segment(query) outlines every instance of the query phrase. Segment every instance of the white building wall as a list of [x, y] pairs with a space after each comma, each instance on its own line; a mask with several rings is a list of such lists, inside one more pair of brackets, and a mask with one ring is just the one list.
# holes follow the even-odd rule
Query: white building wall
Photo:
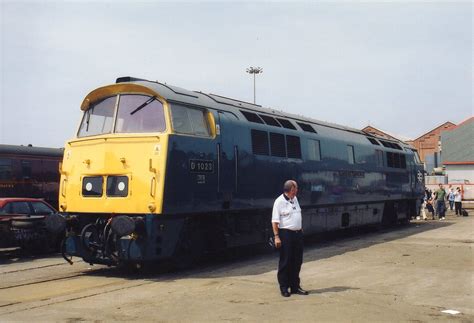
[[448, 178], [448, 183], [459, 183], [474, 184], [474, 165], [446, 165], [446, 174]]

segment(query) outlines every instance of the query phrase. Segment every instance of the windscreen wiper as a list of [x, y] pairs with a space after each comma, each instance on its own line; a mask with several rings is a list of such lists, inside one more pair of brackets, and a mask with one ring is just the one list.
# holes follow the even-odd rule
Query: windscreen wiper
[[86, 133], [89, 129], [90, 116], [91, 112], [90, 114], [90, 109], [88, 109], [86, 113], [87, 114], [86, 123]]
[[156, 96], [154, 96], [152, 97], [142, 104], [135, 109], [129, 114], [132, 115], [139, 111], [145, 107], [156, 99]]

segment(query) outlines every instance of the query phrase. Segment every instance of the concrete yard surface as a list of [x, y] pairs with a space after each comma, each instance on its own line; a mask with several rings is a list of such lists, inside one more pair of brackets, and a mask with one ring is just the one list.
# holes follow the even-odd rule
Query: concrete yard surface
[[[280, 297], [276, 279], [277, 253], [267, 253], [221, 261], [208, 261], [190, 270], [177, 272], [128, 276], [112, 268], [88, 265], [79, 260], [72, 267], [59, 256], [22, 259], [9, 257], [0, 259], [0, 321], [155, 321], [166, 322], [185, 321], [196, 322], [219, 321], [352, 321], [361, 322], [400, 321], [421, 322], [444, 321], [474, 322], [473, 271], [474, 217], [456, 217], [450, 214], [446, 221], [418, 221], [391, 229], [307, 243], [301, 275], [303, 287], [311, 292], [308, 296], [293, 295], [288, 298]], [[458, 311], [458, 314], [443, 313], [444, 309]]]

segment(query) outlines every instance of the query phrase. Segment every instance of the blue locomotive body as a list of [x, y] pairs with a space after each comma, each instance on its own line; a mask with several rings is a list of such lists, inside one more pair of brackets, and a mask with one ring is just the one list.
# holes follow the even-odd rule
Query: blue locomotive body
[[[424, 187], [423, 168], [414, 149], [405, 143], [372, 136], [361, 131], [294, 115], [215, 95], [188, 91], [155, 82], [124, 77], [117, 82], [137, 84], [155, 89], [170, 105], [173, 131], [168, 137], [162, 207], [161, 214], [122, 214], [135, 220], [132, 232], [117, 233], [116, 229], [105, 237], [106, 228], [88, 233], [83, 227], [92, 221], [90, 216], [73, 215], [77, 234], [69, 236], [65, 245], [67, 254], [80, 256], [89, 262], [112, 264], [157, 261], [168, 258], [176, 259], [178, 263], [188, 263], [204, 253], [240, 246], [265, 243], [272, 232], [270, 220], [273, 202], [280, 193], [285, 180], [294, 179], [299, 183], [299, 200], [303, 210], [303, 226], [305, 234], [343, 229], [358, 226], [407, 222], [419, 212], [419, 202], [423, 195]], [[215, 130], [215, 136], [205, 135], [190, 116], [196, 111], [205, 111], [211, 114]], [[95, 220], [101, 218], [105, 214], [96, 214]], [[98, 241], [103, 230], [102, 242]]]

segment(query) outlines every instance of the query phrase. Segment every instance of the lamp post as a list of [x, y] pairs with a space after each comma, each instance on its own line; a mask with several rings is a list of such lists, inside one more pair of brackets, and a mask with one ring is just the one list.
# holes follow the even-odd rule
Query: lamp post
[[263, 68], [259, 67], [252, 67], [252, 66], [246, 69], [246, 73], [253, 74], [254, 82], [254, 105], [256, 102], [256, 85], [255, 87], [256, 74], [264, 73], [263, 72]]

